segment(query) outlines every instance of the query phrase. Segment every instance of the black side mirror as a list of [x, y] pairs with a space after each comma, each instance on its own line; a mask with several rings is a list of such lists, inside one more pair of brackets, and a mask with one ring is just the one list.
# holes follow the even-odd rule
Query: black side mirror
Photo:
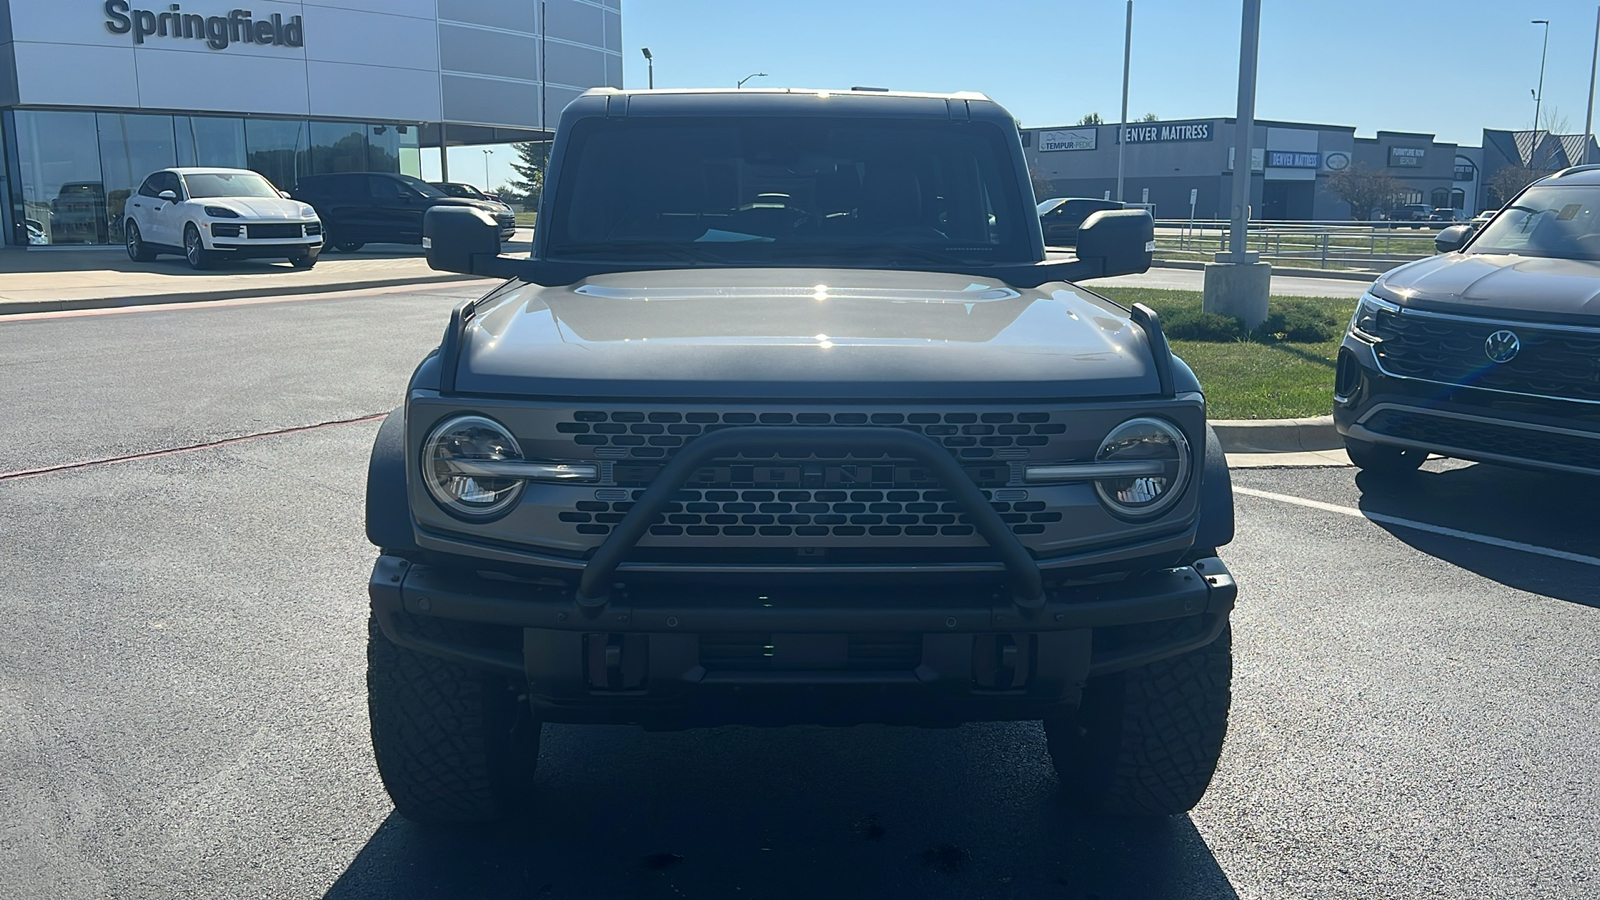
[[1076, 243], [1076, 255], [1080, 261], [1094, 270], [1094, 274], [1080, 277], [1105, 277], [1146, 272], [1150, 268], [1155, 247], [1153, 220], [1147, 210], [1103, 210], [1092, 213], [1079, 228]]
[[494, 216], [484, 210], [471, 207], [435, 206], [425, 210], [423, 222], [423, 246], [429, 266], [436, 270], [494, 277], [511, 277], [518, 269], [516, 261], [500, 258], [501, 246], [498, 224]]
[[1435, 240], [1436, 253], [1447, 253], [1456, 251], [1466, 244], [1474, 230], [1470, 224], [1457, 224], [1443, 229]]

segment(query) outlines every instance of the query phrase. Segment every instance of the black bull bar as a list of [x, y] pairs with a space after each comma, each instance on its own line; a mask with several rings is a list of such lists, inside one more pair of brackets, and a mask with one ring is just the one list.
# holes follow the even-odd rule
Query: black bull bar
[[595, 615], [607, 605], [617, 568], [697, 471], [711, 461], [743, 451], [790, 451], [868, 453], [903, 455], [926, 467], [964, 512], [978, 532], [1002, 560], [1013, 602], [1023, 611], [1039, 610], [1046, 602], [1040, 567], [958, 462], [945, 448], [921, 433], [889, 427], [818, 427], [747, 426], [719, 430], [698, 438], [679, 450], [596, 550], [583, 571], [576, 596], [578, 606]]

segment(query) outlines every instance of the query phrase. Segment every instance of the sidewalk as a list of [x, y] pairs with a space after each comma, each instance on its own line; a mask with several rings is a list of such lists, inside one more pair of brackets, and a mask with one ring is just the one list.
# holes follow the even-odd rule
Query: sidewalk
[[[419, 285], [476, 280], [469, 276], [440, 272], [429, 268], [419, 248], [397, 245], [373, 245], [354, 254], [325, 252], [312, 270], [296, 270], [283, 260], [242, 260], [220, 264], [212, 270], [193, 271], [180, 256], [162, 256], [150, 263], [133, 263], [121, 247], [69, 249], [0, 250], [0, 315], [150, 304], [354, 290], [414, 284]], [[528, 252], [529, 231], [521, 231], [504, 249], [512, 254]]]

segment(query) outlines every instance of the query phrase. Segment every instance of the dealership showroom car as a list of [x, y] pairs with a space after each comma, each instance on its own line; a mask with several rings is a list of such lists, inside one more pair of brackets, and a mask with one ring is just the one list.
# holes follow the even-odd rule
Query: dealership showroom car
[[502, 242], [515, 234], [515, 218], [509, 207], [497, 201], [450, 196], [439, 188], [416, 177], [390, 173], [337, 173], [301, 177], [293, 191], [295, 199], [312, 204], [326, 224], [329, 234], [328, 243], [341, 252], [355, 252], [368, 243], [422, 244], [423, 214], [435, 207], [472, 207], [483, 210], [495, 218]]
[[322, 225], [312, 206], [288, 198], [259, 173], [242, 169], [212, 168], [169, 168], [152, 173], [128, 201], [124, 233], [127, 252], [132, 261], [146, 262], [163, 253], [180, 254], [196, 269], [203, 269], [224, 258], [283, 258], [297, 268], [314, 267], [322, 246]]

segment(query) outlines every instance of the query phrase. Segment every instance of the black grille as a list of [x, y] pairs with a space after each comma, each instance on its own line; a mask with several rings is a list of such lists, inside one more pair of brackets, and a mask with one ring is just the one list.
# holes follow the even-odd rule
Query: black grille
[[[780, 647], [784, 636], [764, 633], [706, 633], [699, 637], [699, 662], [707, 671], [737, 671], [744, 672], [781, 670], [785, 668]], [[922, 636], [914, 633], [847, 634], [844, 667], [852, 671], [911, 671], [922, 662]]]
[[[975, 533], [974, 526], [946, 490], [924, 487], [857, 490], [781, 490], [716, 488], [679, 491], [665, 512], [658, 516], [649, 532], [655, 536], [822, 537], [968, 536]], [[643, 489], [632, 489], [626, 500], [577, 502], [575, 510], [559, 513], [559, 520], [573, 524], [579, 535], [607, 535], [643, 494]], [[1062, 521], [1062, 512], [1048, 511], [1043, 501], [1007, 501], [1003, 491], [983, 491], [1001, 517], [1018, 536], [1042, 534], [1048, 524]]]
[[716, 412], [577, 411], [570, 420], [557, 423], [557, 432], [570, 435], [580, 447], [596, 448], [596, 456], [637, 459], [663, 459], [695, 436], [726, 428], [755, 425], [876, 426], [894, 427], [924, 434], [966, 460], [1025, 458], [1028, 448], [1046, 446], [1051, 436], [1065, 433], [1066, 425], [1052, 421], [1049, 413], [974, 412], [940, 413]]
[[221, 237], [238, 238], [241, 233], [241, 226], [238, 224], [230, 224], [212, 223], [211, 230], [214, 237]]
[[1584, 468], [1600, 471], [1600, 434], [1590, 438], [1477, 422], [1383, 409], [1363, 424], [1370, 430], [1378, 434], [1414, 441], [1425, 446], [1491, 454], [1514, 459]]
[[253, 239], [277, 239], [298, 238], [304, 236], [304, 226], [299, 223], [252, 223], [247, 226], [249, 237]]
[[320, 222], [306, 223], [304, 227], [304, 232], [306, 236], [315, 236], [323, 234], [323, 227]]
[[[1562, 331], [1530, 325], [1513, 325], [1460, 321], [1386, 311], [1379, 314], [1377, 330], [1382, 338], [1376, 350], [1384, 369], [1394, 375], [1473, 387], [1559, 398], [1600, 401], [1600, 331], [1592, 333]], [[1485, 353], [1485, 342], [1491, 334], [1506, 329], [1516, 333], [1521, 347], [1515, 358], [1505, 364], [1492, 362]]]

